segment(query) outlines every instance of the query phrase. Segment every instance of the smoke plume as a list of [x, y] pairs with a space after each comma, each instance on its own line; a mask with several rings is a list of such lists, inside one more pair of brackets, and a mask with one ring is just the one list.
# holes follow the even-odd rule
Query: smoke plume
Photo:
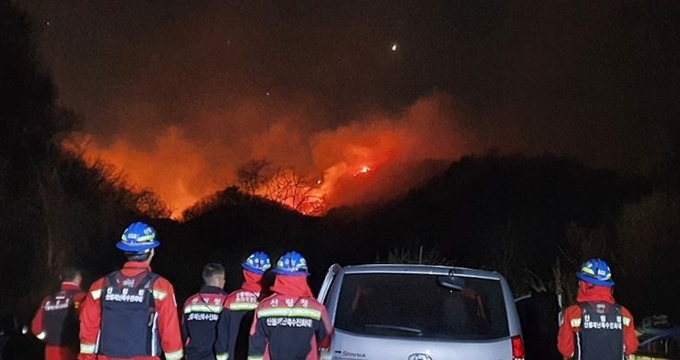
[[[291, 107], [269, 103], [244, 102], [233, 108], [197, 112], [188, 126], [173, 125], [154, 131], [140, 126], [130, 129], [112, 141], [105, 141], [89, 136], [85, 155], [90, 159], [99, 158], [123, 170], [128, 183], [137, 188], [149, 188], [155, 192], [178, 213], [201, 198], [229, 185], [237, 185], [236, 170], [251, 159], [267, 159], [274, 168], [293, 172], [319, 187], [329, 207], [334, 207], [382, 200], [405, 191], [432, 175], [426, 171], [413, 172], [424, 161], [450, 161], [473, 150], [471, 133], [464, 130], [457, 120], [458, 115], [449, 95], [438, 93], [420, 99], [401, 112], [395, 114], [367, 113], [339, 127], [325, 128], [323, 119], [316, 118], [324, 111], [313, 110], [311, 106]], [[137, 117], [136, 124], [156, 123], [155, 112], [136, 104], [122, 109], [122, 116]]]

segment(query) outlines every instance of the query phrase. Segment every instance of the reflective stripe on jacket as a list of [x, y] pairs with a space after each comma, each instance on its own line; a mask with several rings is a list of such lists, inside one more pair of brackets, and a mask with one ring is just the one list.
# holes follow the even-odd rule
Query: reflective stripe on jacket
[[257, 307], [251, 330], [249, 360], [261, 359], [282, 360], [293, 358], [297, 359], [318, 360], [318, 344], [331, 334], [332, 330], [325, 307], [314, 298], [302, 297], [298, 298], [279, 294], [275, 294], [263, 300]]

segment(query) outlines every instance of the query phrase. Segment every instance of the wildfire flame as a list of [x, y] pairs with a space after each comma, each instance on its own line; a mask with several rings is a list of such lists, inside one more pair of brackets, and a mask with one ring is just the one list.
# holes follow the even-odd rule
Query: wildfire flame
[[[267, 176], [267, 182], [252, 193], [264, 196], [305, 214], [322, 214], [330, 208], [379, 200], [405, 191], [429, 174], [410, 171], [412, 165], [428, 160], [452, 160], [471, 149], [466, 145], [470, 137], [461, 133], [451, 118], [455, 113], [447, 96], [434, 95], [418, 101], [399, 116], [365, 115], [345, 125], [325, 130], [318, 125], [319, 121], [311, 115], [295, 113], [280, 104], [280, 113], [271, 118], [271, 112], [262, 112], [258, 103], [244, 103], [231, 110], [206, 111], [195, 115], [190, 125], [167, 127], [160, 131], [149, 131], [155, 136], [140, 146], [135, 140], [139, 131], [136, 124], [133, 132], [123, 130], [111, 140], [87, 135], [85, 158], [100, 158], [126, 173], [129, 185], [153, 190], [171, 207], [175, 218], [203, 197], [229, 186], [238, 184], [236, 173], [239, 166], [252, 159], [265, 159], [278, 169], [278, 176]], [[142, 127], [153, 112], [131, 106], [131, 110], [120, 109], [121, 116], [138, 118], [137, 124]], [[237, 119], [225, 127], [223, 119]], [[293, 184], [294, 191], [287, 189]]]
[[364, 165], [356, 172], [355, 172], [354, 176], [356, 177], [357, 176], [366, 174], [372, 171], [373, 170], [371, 167]]

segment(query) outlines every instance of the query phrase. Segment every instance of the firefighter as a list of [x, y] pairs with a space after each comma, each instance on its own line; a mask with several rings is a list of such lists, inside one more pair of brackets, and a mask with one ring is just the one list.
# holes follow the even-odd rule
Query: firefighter
[[633, 318], [628, 309], [616, 303], [612, 293], [613, 282], [610, 268], [604, 260], [594, 258], [583, 263], [580, 271], [575, 274], [579, 280], [579, 289], [576, 300], [578, 304], [572, 305], [565, 310], [558, 334], [558, 348], [564, 359], [595, 360], [619, 360], [636, 352], [638, 347], [638, 340], [635, 334]]
[[[224, 306], [226, 315], [221, 321], [229, 322], [228, 323], [227, 337], [220, 336], [216, 345], [219, 352], [227, 353], [229, 359], [243, 360], [247, 359], [248, 353], [248, 346], [249, 332], [252, 325], [254, 311], [258, 304], [262, 294], [263, 280], [263, 275], [271, 266], [271, 262], [269, 257], [266, 253], [259, 251], [250, 255], [241, 265], [244, 280], [240, 289], [233, 292], [228, 296]], [[222, 329], [227, 325], [220, 325], [219, 328]]]
[[308, 285], [307, 280], [308, 273], [306, 260], [297, 252], [292, 251], [283, 255], [279, 260], [274, 270], [276, 278], [272, 287], [273, 295], [262, 300], [256, 309], [251, 331], [248, 360], [285, 360], [296, 359], [319, 360], [319, 344], [331, 334], [332, 330], [325, 307], [315, 299]]
[[79, 325], [78, 314], [86, 294], [81, 288], [82, 276], [80, 270], [73, 268], [65, 268], [60, 275], [61, 284], [60, 289], [57, 293], [45, 298], [42, 302], [32, 321], [31, 330], [36, 337], [45, 342], [45, 360], [74, 360], [78, 357], [79, 334]]
[[199, 292], [191, 296], [185, 301], [181, 327], [187, 360], [227, 360], [226, 351], [218, 353], [215, 347], [218, 332], [217, 328], [218, 320], [224, 316], [224, 304], [228, 294], [224, 289], [225, 281], [225, 270], [222, 265], [215, 263], [209, 263], [204, 266], [202, 276], [204, 285], [200, 288]]
[[154, 256], [156, 247], [160, 245], [156, 237], [156, 231], [150, 226], [141, 222], [134, 222], [123, 232], [121, 241], [117, 243], [117, 248], [123, 251], [128, 260], [120, 270], [111, 273], [95, 282], [91, 287], [82, 308], [80, 332], [80, 351], [79, 360], [97, 359], [101, 360], [112, 359], [158, 360], [162, 349], [167, 360], [175, 360], [183, 358], [183, 349], [173, 286], [169, 281], [151, 271], [150, 264]]

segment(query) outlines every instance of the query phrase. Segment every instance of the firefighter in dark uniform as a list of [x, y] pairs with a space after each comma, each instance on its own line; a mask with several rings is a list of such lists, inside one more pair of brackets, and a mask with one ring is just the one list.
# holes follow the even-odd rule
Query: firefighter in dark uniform
[[114, 272], [98, 280], [91, 286], [82, 308], [80, 332], [80, 351], [79, 360], [103, 360], [110, 359], [159, 360], [162, 349], [166, 360], [178, 360], [183, 358], [183, 349], [174, 289], [169, 281], [151, 271], [150, 263], [154, 256], [156, 247], [160, 245], [156, 238], [156, 231], [150, 226], [140, 221], [132, 224], [125, 230], [117, 247], [125, 253], [127, 260], [122, 269]]
[[280, 258], [274, 271], [276, 275], [275, 283], [272, 287], [273, 295], [262, 300], [256, 309], [251, 331], [248, 360], [319, 360], [319, 345], [333, 332], [325, 307], [315, 299], [308, 285], [307, 280], [308, 273], [306, 260], [297, 252], [291, 251]]
[[[252, 254], [241, 264], [244, 280], [240, 289], [234, 291], [228, 296], [224, 306], [226, 315], [219, 322], [228, 322], [228, 333], [226, 337], [220, 336], [216, 345], [218, 351], [229, 353], [229, 359], [242, 360], [247, 359], [248, 353], [248, 348], [249, 334], [252, 323], [254, 312], [262, 296], [263, 278], [264, 272], [271, 267], [271, 262], [269, 257], [266, 253], [259, 251]], [[221, 329], [225, 326], [218, 326]]]
[[558, 334], [558, 348], [564, 359], [593, 360], [621, 360], [635, 353], [638, 347], [638, 340], [635, 333], [633, 318], [628, 309], [616, 303], [612, 293], [613, 283], [610, 268], [604, 260], [595, 258], [582, 263], [581, 270], [575, 274], [579, 279], [579, 290], [577, 296], [577, 304], [572, 305], [565, 310]]
[[[189, 297], [184, 303], [181, 328], [187, 360], [227, 360], [228, 356], [226, 351], [218, 352], [215, 346], [218, 333], [217, 328], [219, 319], [224, 316], [224, 304], [228, 293], [223, 290], [225, 283], [225, 269], [221, 264], [209, 263], [204, 266], [202, 276], [204, 284], [199, 292]], [[229, 325], [225, 322], [224, 326]]]
[[79, 315], [80, 307], [85, 298], [86, 294], [81, 288], [82, 274], [77, 268], [67, 268], [62, 271], [60, 278], [62, 282], [59, 292], [44, 299], [41, 304], [33, 319], [31, 329], [36, 337], [45, 342], [45, 360], [76, 360], [79, 350]]

